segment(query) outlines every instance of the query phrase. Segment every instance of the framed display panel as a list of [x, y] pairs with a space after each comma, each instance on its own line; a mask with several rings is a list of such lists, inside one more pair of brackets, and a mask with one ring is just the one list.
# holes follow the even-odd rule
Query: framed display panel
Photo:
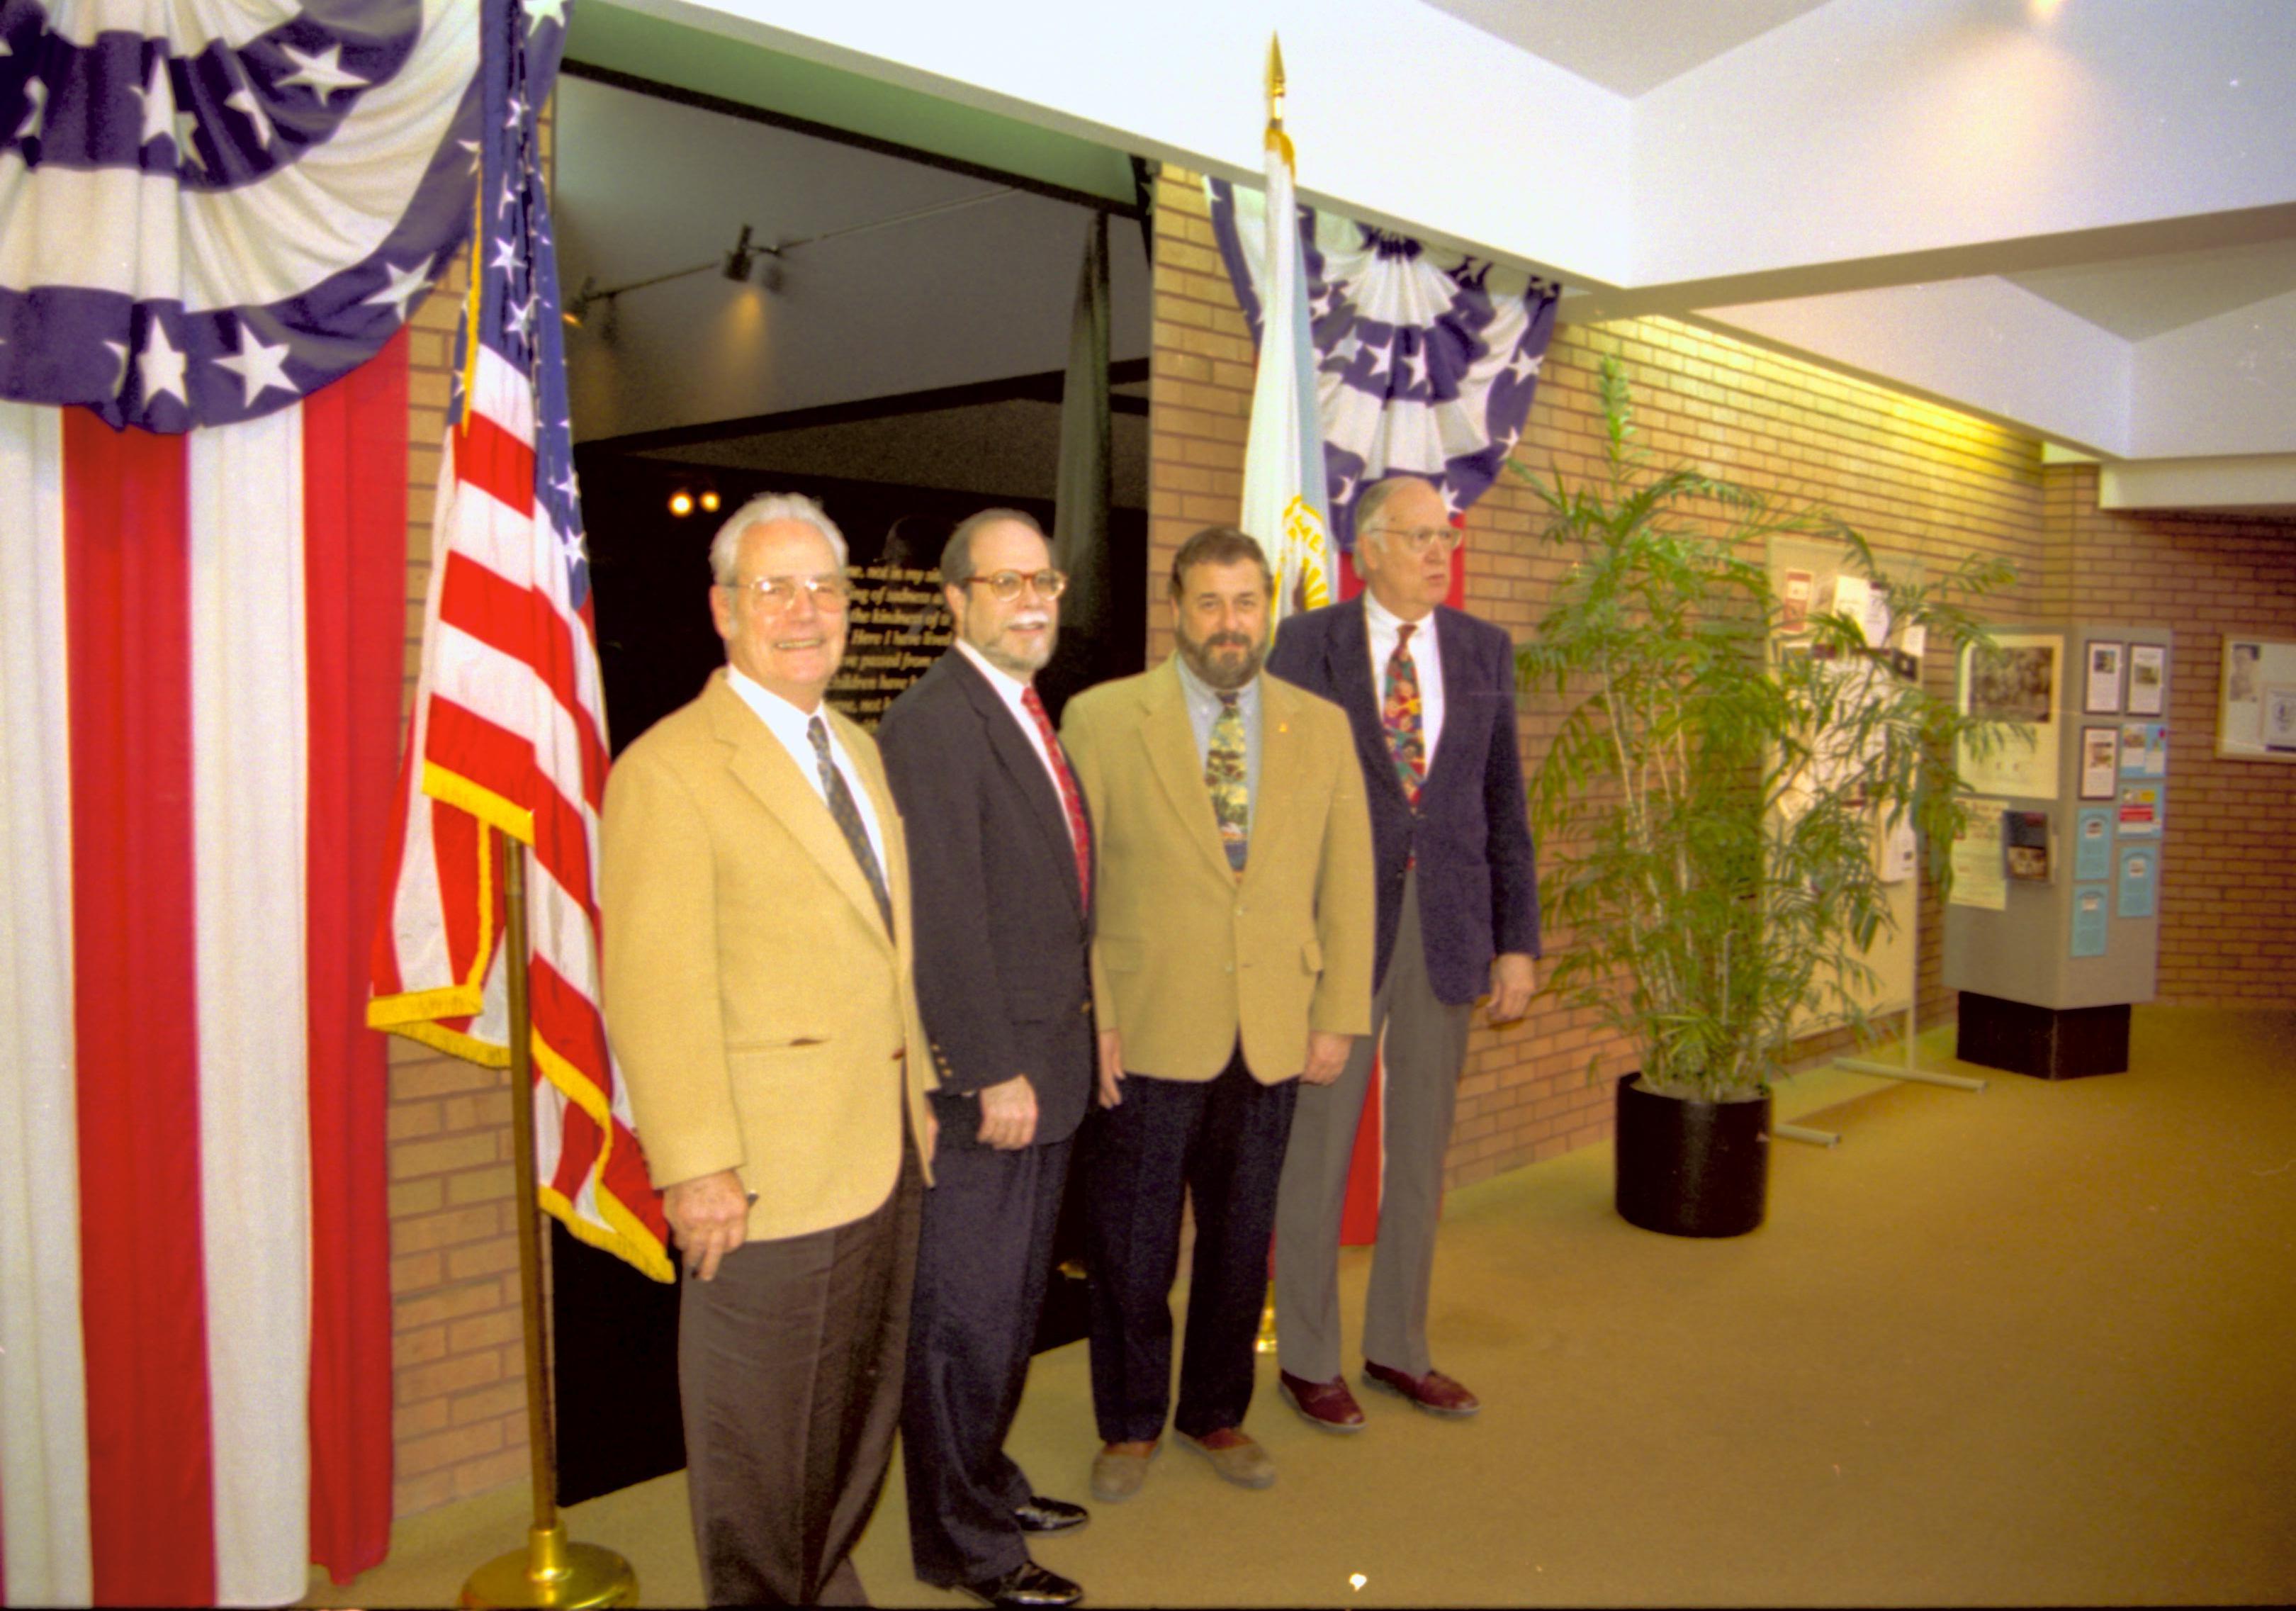
[[2218, 757], [2296, 763], [2296, 643], [2272, 640], [2255, 636], [2227, 634], [2223, 644], [2216, 752]]
[[[1767, 561], [1771, 588], [1784, 607], [1771, 648], [1774, 655], [1791, 653], [1800, 645], [1813, 617], [1837, 611], [1864, 621], [1868, 640], [1887, 648], [1897, 635], [1882, 595], [1866, 588], [1863, 577], [1850, 576], [1851, 588], [1843, 589], [1840, 547], [1779, 537], [1771, 540]], [[1863, 1012], [1876, 1016], [1902, 1012], [1912, 1003], [1915, 990], [1917, 883], [1901, 846], [1893, 849], [1876, 812], [1874, 849], [1888, 884], [1888, 900], [1891, 921], [1861, 958], [1872, 978], [1854, 983], [1850, 994]], [[1797, 1016], [1792, 1032], [1798, 1038], [1839, 1025], [1840, 1011], [1811, 1005]], [[1919, 570], [1899, 565], [1890, 571], [1891, 579], [1917, 584]], [[1835, 999], [1827, 982], [1820, 982], [1819, 1000]], [[1913, 650], [1913, 672], [1918, 676], [1918, 646]]]

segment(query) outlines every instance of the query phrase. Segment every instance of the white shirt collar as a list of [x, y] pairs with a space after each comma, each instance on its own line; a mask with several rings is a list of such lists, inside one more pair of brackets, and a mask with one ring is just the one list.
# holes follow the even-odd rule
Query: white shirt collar
[[1367, 586], [1362, 593], [1367, 621], [1372, 630], [1391, 637], [1398, 635], [1401, 627], [1406, 624], [1428, 629], [1420, 635], [1422, 638], [1431, 636], [1436, 612], [1432, 609], [1416, 621], [1406, 622], [1382, 604]]

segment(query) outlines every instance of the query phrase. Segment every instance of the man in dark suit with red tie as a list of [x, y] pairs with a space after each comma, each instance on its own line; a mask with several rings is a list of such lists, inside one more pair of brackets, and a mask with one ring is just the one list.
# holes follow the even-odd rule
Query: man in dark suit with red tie
[[1423, 479], [1400, 475], [1373, 485], [1357, 504], [1356, 559], [1366, 588], [1357, 598], [1285, 621], [1267, 669], [1346, 710], [1367, 786], [1376, 867], [1378, 927], [1373, 1025], [1335, 1083], [1301, 1089], [1280, 1185], [1275, 1245], [1280, 1392], [1308, 1421], [1328, 1432], [1360, 1431], [1365, 1417], [1343, 1379], [1335, 1262], [1352, 1156], [1374, 1053], [1384, 1037], [1383, 1167], [1379, 1227], [1362, 1337], [1365, 1384], [1447, 1418], [1472, 1415], [1480, 1406], [1470, 1390], [1432, 1366], [1426, 1320], [1444, 1164], [1473, 1002], [1488, 991], [1492, 1023], [1520, 1017], [1530, 1001], [1540, 941], [1536, 881], [1515, 719], [1513, 643], [1505, 631], [1444, 604], [1459, 538], [1440, 493]]
[[923, 1582], [965, 1590], [990, 1605], [1066, 1606], [1082, 1598], [1078, 1585], [1032, 1561], [1028, 1538], [1083, 1525], [1084, 1508], [1038, 1495], [1003, 1448], [1025, 1380], [1076, 1130], [1087, 1107], [1095, 1049], [1089, 958], [1093, 837], [1080, 793], [1032, 679], [1054, 650], [1063, 580], [1037, 522], [1017, 511], [988, 510], [960, 524], [943, 552], [941, 573], [956, 636], [950, 650], [890, 707], [876, 735], [910, 842], [917, 997], [941, 1082], [935, 1102], [942, 1160], [923, 1210], [902, 1425], [913, 1562]]

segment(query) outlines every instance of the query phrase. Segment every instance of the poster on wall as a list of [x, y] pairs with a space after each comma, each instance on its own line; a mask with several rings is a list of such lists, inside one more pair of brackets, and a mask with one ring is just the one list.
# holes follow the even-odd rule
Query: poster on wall
[[2228, 635], [2224, 643], [2216, 753], [2221, 757], [2286, 762], [2296, 761], [2296, 643]]
[[2120, 729], [2120, 768], [2122, 777], [2165, 777], [2167, 760], [2167, 727], [2161, 723], [2125, 723]]
[[2117, 774], [2120, 753], [2120, 736], [2115, 727], [2087, 727], [2082, 729], [2079, 798], [2086, 800], [2111, 800], [2115, 797]]
[[2161, 834], [2163, 818], [2163, 787], [2156, 784], [2123, 785], [2120, 791], [2118, 805], [2117, 833], [2121, 839], [2136, 837], [2157, 838]]
[[2111, 877], [2112, 828], [2114, 812], [2112, 807], [2085, 807], [2079, 810], [2076, 820], [2074, 878], [2083, 881], [2101, 881]]
[[2121, 672], [2125, 645], [2120, 642], [2091, 641], [2087, 646], [2087, 670], [2084, 703], [2085, 714], [2119, 714], [2122, 709]]
[[1963, 829], [1954, 841], [1951, 856], [1953, 879], [1950, 903], [2000, 912], [2006, 908], [2003, 820], [2008, 802], [1998, 799], [1973, 799], [1966, 801]]
[[2168, 649], [2162, 645], [2133, 645], [2130, 650], [2128, 678], [2128, 712], [2132, 715], [2161, 715], [2165, 707], [2165, 674]]
[[2107, 891], [2103, 884], [2094, 887], [2077, 887], [2074, 892], [2070, 954], [2075, 958], [2091, 958], [2105, 956], [2108, 933]]
[[2116, 906], [2119, 917], [2150, 917], [2155, 914], [2159, 852], [2157, 847], [2143, 844], [2120, 846]]
[[1972, 789], [1991, 794], [2053, 799], [2058, 794], [2059, 736], [2056, 718], [2058, 680], [2063, 640], [2058, 634], [2000, 633], [1989, 649], [1973, 645], [1964, 652], [1960, 680], [1960, 708], [1964, 714], [2006, 724], [1998, 743], [1983, 754], [1964, 739], [1957, 760], [1964, 778]]

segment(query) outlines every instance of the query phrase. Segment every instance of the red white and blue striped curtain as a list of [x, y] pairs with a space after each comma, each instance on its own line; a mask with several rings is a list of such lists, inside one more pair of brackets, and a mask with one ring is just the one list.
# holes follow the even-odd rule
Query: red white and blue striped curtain
[[382, 1039], [363, 1024], [403, 679], [408, 387], [403, 324], [472, 226], [480, 0], [398, 0], [303, 6], [279, 0], [10, 0], [0, 7], [0, 1588], [7, 1603], [277, 1604], [302, 1596], [312, 1560], [344, 1579], [382, 1558], [390, 1518], [390, 1343]]

